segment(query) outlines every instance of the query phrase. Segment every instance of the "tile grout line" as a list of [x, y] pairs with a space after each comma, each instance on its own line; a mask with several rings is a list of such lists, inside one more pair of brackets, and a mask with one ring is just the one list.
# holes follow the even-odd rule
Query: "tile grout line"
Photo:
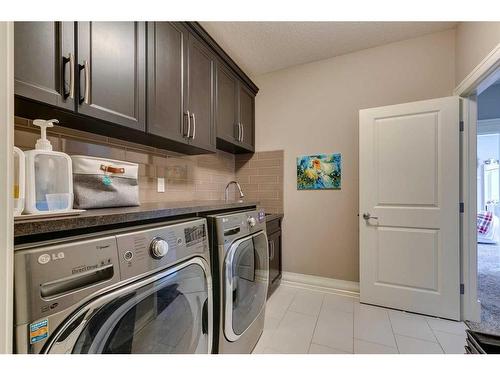
[[[423, 320], [427, 325], [436, 340], [434, 341], [428, 340], [430, 339], [425, 339], [420, 337], [410, 336], [412, 335], [405, 334], [398, 332], [397, 335], [418, 340], [434, 343], [439, 343], [439, 339], [435, 336], [435, 333], [428, 323], [427, 319], [423, 319]], [[389, 319], [391, 323], [391, 325], [392, 327], [392, 323], [391, 314], [389, 314]], [[396, 333], [393, 328], [394, 335], [396, 335]], [[407, 313], [405, 312], [404, 312], [405, 314]], [[408, 316], [411, 317], [411, 315]]]
[[396, 345], [396, 348], [399, 354], [401, 354], [396, 337], [396, 336], [392, 322], [390, 315], [386, 310], [386, 313], [388, 317], [391, 328], [391, 330], [393, 334], [394, 341]]
[[[352, 339], [354, 340], [361, 341], [366, 343], [373, 344], [380, 346], [387, 347], [385, 348], [395, 349], [399, 351], [396, 345], [396, 347], [395, 347], [380, 343], [381, 342], [377, 342], [369, 340], [357, 338]], [[408, 337], [410, 336], [405, 336]], [[397, 346], [397, 343], [396, 344]]]
[[448, 334], [464, 338], [468, 337], [467, 336], [464, 329], [464, 331], [465, 335], [463, 335], [446, 331], [445, 331], [438, 329], [432, 329], [431, 327], [431, 329], [434, 333], [437, 332]]
[[[285, 316], [288, 311], [290, 311], [289, 308], [292, 304], [292, 303], [296, 296], [296, 291], [293, 296], [293, 297], [285, 310], [284, 314], [278, 319], [278, 323], [276, 327], [276, 331], [278, 329]], [[269, 348], [274, 349], [274, 348], [266, 346], [265, 345], [263, 349]], [[268, 302], [266, 300], [266, 306]], [[259, 339], [260, 341], [260, 338]]]
[[[429, 328], [430, 327], [432, 332], [436, 338], [437, 341], [442, 349], [444, 354], [447, 354], [439, 339], [436, 335], [436, 331], [442, 333], [451, 335], [461, 339], [464, 339], [465, 341], [465, 337], [461, 335], [440, 330], [436, 329], [435, 331], [429, 324]], [[461, 354], [465, 354], [465, 350], [464, 349], [464, 353]]]
[[427, 325], [431, 331], [443, 353], [443, 354], [447, 354], [446, 353], [443, 347], [435, 333], [431, 326], [429, 324], [426, 318], [425, 321]]
[[[395, 332], [395, 335], [404, 337], [409, 338], [416, 340], [423, 341], [428, 343], [439, 344], [439, 340], [438, 340], [436, 336], [436, 341], [430, 341], [430, 340], [417, 337], [408, 335], [408, 334], [397, 333], [397, 335]], [[433, 333], [434, 335], [434, 332]]]
[[312, 332], [311, 338], [309, 344], [308, 350], [308, 354], [309, 354], [311, 346], [313, 342], [314, 335], [316, 330], [319, 318], [320, 315], [323, 307], [325, 296], [326, 295], [322, 295], [322, 299], [321, 304], [319, 311], [319, 312], [316, 317], [316, 320], [315, 325]]

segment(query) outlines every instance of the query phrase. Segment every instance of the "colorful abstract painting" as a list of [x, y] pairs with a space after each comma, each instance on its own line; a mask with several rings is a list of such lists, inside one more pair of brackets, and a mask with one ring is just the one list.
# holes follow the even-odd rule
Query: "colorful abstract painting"
[[341, 154], [319, 154], [317, 155], [301, 156], [297, 157], [297, 190], [303, 190], [332, 189], [341, 189]]

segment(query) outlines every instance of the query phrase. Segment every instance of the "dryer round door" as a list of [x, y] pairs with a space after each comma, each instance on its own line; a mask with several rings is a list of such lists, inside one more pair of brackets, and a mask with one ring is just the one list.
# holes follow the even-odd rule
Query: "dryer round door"
[[97, 354], [168, 353], [211, 353], [212, 328], [211, 278], [206, 262], [201, 258], [194, 258], [187, 262], [104, 295], [84, 306], [71, 317], [47, 345], [44, 352], [49, 353]]
[[263, 230], [254, 234], [235, 241], [230, 247], [225, 258], [224, 286], [225, 290], [225, 312], [224, 331], [226, 338], [230, 341], [236, 341], [252, 324], [257, 318], [265, 306], [268, 286], [269, 272], [267, 235]]

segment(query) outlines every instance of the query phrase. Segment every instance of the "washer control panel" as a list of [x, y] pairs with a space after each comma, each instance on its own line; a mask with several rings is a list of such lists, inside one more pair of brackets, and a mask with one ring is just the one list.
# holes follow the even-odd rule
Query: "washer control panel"
[[209, 249], [206, 218], [191, 220], [167, 225], [121, 234], [116, 236], [120, 265], [120, 272], [122, 280], [169, 266], [171, 264], [177, 263], [181, 259], [186, 258], [197, 254], [207, 256]]

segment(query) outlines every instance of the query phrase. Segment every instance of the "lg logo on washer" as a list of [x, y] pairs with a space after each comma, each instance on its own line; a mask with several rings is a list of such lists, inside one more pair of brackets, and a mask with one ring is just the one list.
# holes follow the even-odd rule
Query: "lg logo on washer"
[[46, 264], [50, 262], [52, 260], [54, 261], [63, 259], [66, 257], [65, 256], [64, 252], [58, 252], [60, 253], [46, 254], [48, 253], [43, 254], [38, 257], [38, 263], [41, 264]]

